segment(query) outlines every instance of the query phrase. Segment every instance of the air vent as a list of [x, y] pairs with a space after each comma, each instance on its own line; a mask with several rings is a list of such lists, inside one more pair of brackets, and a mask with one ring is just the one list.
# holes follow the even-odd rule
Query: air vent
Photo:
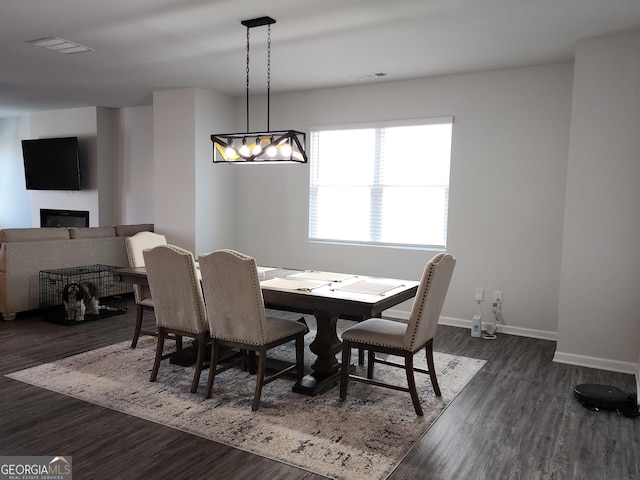
[[67, 40], [56, 37], [50, 37], [41, 39], [29, 41], [27, 43], [40, 47], [52, 50], [65, 54], [72, 54], [90, 51], [94, 51], [93, 49]]
[[388, 73], [381, 72], [377, 72], [379, 73], [362, 74], [350, 75], [350, 77], [356, 79], [360, 80], [365, 79], [372, 79], [386, 77]]

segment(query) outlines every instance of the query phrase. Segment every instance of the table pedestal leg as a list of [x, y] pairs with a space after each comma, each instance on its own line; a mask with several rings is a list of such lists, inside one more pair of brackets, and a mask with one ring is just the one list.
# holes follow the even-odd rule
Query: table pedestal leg
[[336, 329], [338, 314], [326, 311], [314, 311], [317, 323], [317, 330], [316, 337], [310, 345], [310, 350], [317, 355], [317, 359], [312, 366], [313, 372], [307, 375], [293, 386], [294, 392], [312, 396], [322, 393], [332, 387], [339, 381], [340, 373], [340, 364], [336, 359], [335, 355], [341, 350], [342, 343], [338, 337]]

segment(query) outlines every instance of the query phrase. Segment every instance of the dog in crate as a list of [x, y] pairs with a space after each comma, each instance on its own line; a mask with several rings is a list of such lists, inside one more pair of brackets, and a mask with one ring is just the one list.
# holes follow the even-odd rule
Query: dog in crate
[[99, 313], [98, 288], [91, 282], [82, 282], [84, 283], [71, 282], [64, 287], [62, 296], [66, 314], [66, 320], [77, 321], [83, 321], [86, 314], [94, 315]]

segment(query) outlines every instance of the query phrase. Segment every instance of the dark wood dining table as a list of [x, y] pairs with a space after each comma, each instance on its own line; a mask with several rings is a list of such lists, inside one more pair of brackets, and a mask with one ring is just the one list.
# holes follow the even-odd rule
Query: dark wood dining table
[[[359, 321], [372, 317], [380, 317], [384, 311], [415, 296], [419, 283], [414, 281], [315, 271], [281, 268], [259, 267], [259, 272], [265, 307], [314, 315], [317, 323], [316, 335], [310, 345], [310, 351], [316, 355], [311, 372], [293, 386], [293, 391], [307, 395], [316, 395], [325, 391], [335, 385], [339, 381], [340, 365], [335, 355], [340, 352], [342, 343], [337, 334], [337, 322], [339, 318]], [[115, 281], [133, 284], [148, 284], [145, 266], [135, 268], [116, 268], [113, 273]]]

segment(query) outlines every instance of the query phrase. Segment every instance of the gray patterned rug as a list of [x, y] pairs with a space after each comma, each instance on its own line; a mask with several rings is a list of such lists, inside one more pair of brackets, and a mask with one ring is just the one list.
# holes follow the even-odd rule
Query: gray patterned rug
[[[136, 349], [130, 349], [128, 341], [84, 353], [10, 374], [7, 377], [177, 429], [335, 479], [385, 479], [394, 469], [450, 403], [486, 362], [479, 360], [435, 352], [435, 363], [442, 396], [435, 397], [427, 375], [417, 374], [417, 382], [425, 417], [415, 415], [409, 394], [350, 381], [347, 400], [339, 401], [337, 387], [317, 397], [302, 396], [291, 391], [292, 379], [279, 379], [264, 387], [259, 411], [250, 411], [256, 377], [233, 368], [216, 377], [212, 399], [204, 400], [208, 370], [203, 372], [197, 395], [189, 392], [194, 369], [170, 364], [167, 360], [161, 364], [157, 382], [150, 384], [149, 379], [154, 357], [155, 337], [142, 337]], [[404, 370], [377, 364], [375, 378], [405, 382]], [[272, 350], [271, 357], [289, 360], [293, 354], [293, 345]], [[416, 356], [416, 365], [426, 368], [423, 353]], [[307, 335], [307, 343], [313, 338], [313, 332]]]

